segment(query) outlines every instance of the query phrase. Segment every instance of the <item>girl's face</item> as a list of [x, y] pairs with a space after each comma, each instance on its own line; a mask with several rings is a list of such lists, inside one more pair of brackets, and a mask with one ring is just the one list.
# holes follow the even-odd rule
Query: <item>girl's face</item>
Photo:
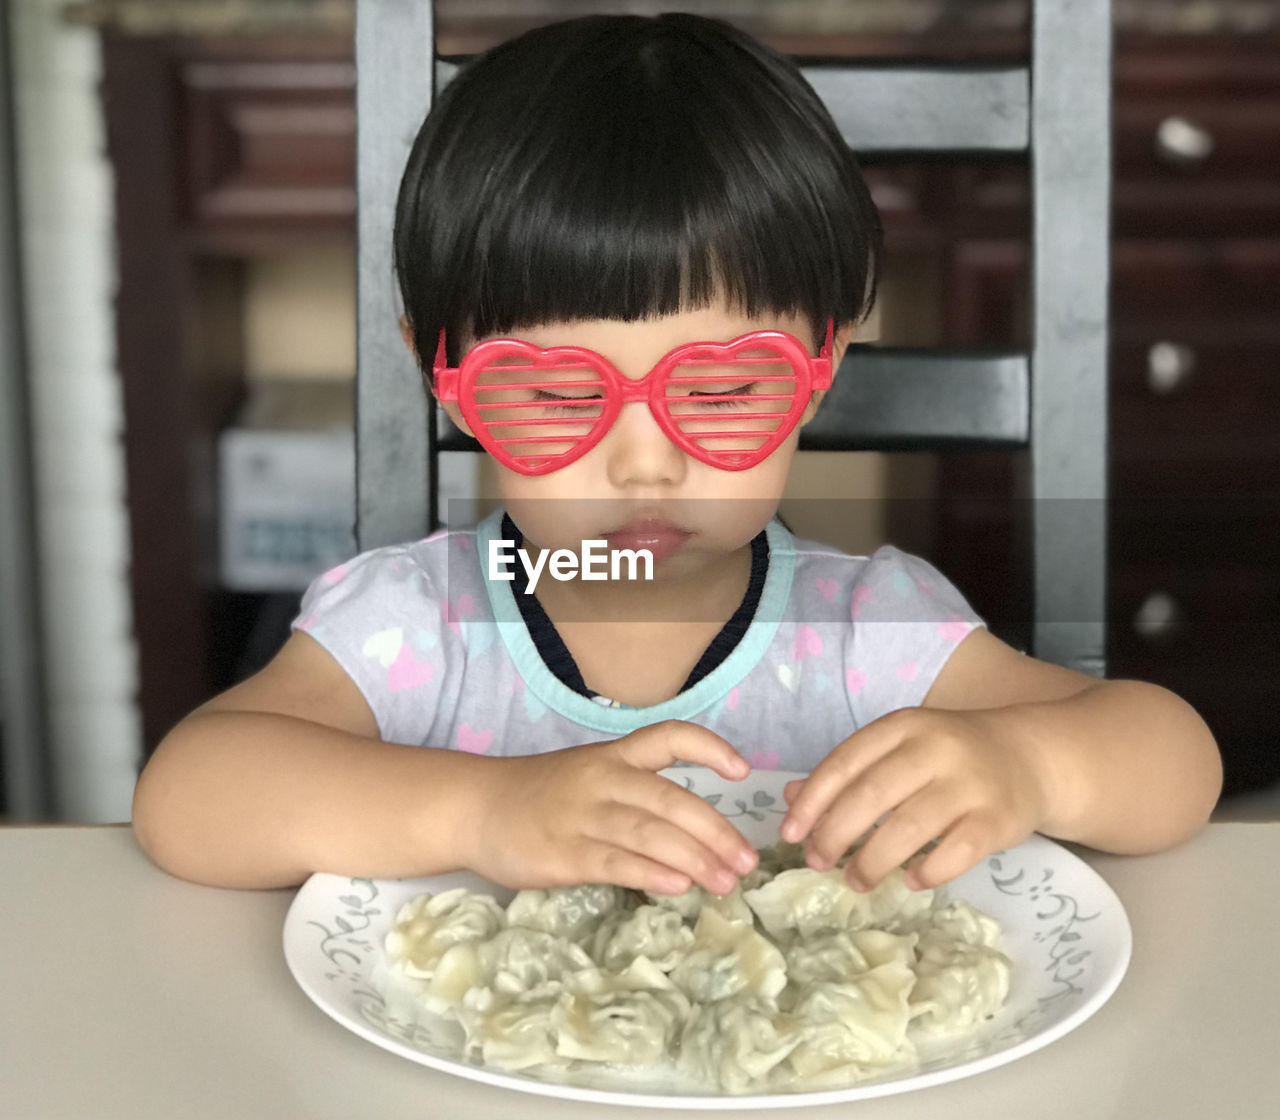
[[[668, 438], [644, 402], [624, 403], [614, 424], [589, 452], [561, 469], [539, 476], [526, 476], [495, 461], [499, 492], [511, 517], [531, 544], [545, 549], [566, 548], [579, 553], [582, 540], [604, 538], [617, 548], [648, 548], [653, 552], [655, 576], [670, 575], [744, 547], [775, 515], [798, 443], [799, 425], [767, 459], [747, 470], [724, 470], [694, 459]], [[576, 346], [592, 349], [610, 360], [625, 377], [639, 380], [670, 350], [687, 342], [726, 341], [756, 329], [786, 330], [811, 348], [814, 327], [800, 316], [767, 313], [754, 319], [728, 307], [716, 306], [633, 322], [594, 320], [544, 324], [511, 332], [514, 336], [541, 347]], [[836, 337], [832, 361], [837, 368], [850, 336], [847, 330]], [[469, 431], [455, 402], [441, 402], [456, 425]], [[815, 412], [820, 395], [815, 393], [800, 423], [806, 423]]]

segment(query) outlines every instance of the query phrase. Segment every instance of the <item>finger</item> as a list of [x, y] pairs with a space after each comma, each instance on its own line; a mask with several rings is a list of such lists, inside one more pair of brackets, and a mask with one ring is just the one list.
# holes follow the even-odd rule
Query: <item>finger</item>
[[616, 741], [620, 754], [626, 762], [639, 768], [658, 771], [678, 761], [704, 765], [729, 780], [740, 780], [750, 774], [750, 765], [727, 740], [706, 728], [686, 721], [666, 720], [640, 729]]
[[736, 876], [750, 872], [758, 863], [758, 852], [730, 821], [702, 798], [674, 782], [659, 777], [639, 803], [653, 814], [683, 830], [715, 854], [725, 867]]
[[589, 875], [590, 881], [612, 883], [622, 887], [663, 895], [681, 895], [692, 886], [692, 880], [686, 875], [633, 851], [607, 844], [598, 846], [594, 868]]
[[995, 826], [982, 813], [972, 812], [964, 816], [945, 833], [937, 846], [903, 876], [908, 885], [914, 889], [938, 886], [964, 873], [994, 852], [1020, 843], [1026, 836], [1007, 837], [999, 835]]
[[901, 803], [875, 830], [846, 866], [846, 880], [858, 891], [872, 890], [895, 868], [902, 866], [925, 845], [940, 836], [955, 823], [961, 812], [943, 787], [931, 784]]
[[631, 805], [618, 805], [610, 815], [608, 836], [600, 838], [613, 846], [630, 851], [682, 874], [717, 895], [727, 894], [737, 883], [737, 875], [710, 850], [692, 835], [669, 820]]
[[932, 774], [919, 745], [909, 744], [881, 758], [855, 778], [842, 790], [822, 819], [812, 828], [806, 860], [811, 867], [824, 870], [834, 865], [855, 841], [865, 834], [881, 818], [928, 784]]
[[798, 795], [803, 786], [805, 779], [795, 779], [786, 783], [783, 788], [782, 794], [785, 801], [790, 805]]
[[836, 747], [809, 775], [781, 823], [780, 834], [785, 841], [798, 841], [804, 838], [816, 822], [826, 813], [841, 791], [869, 767], [900, 744], [901, 734], [899, 722], [883, 717], [859, 730]]

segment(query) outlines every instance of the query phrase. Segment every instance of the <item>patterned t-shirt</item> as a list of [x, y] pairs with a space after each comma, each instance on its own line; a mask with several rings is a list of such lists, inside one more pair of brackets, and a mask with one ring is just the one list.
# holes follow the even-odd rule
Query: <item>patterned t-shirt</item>
[[809, 771], [844, 738], [887, 712], [921, 703], [945, 661], [973, 627], [985, 625], [954, 586], [929, 563], [886, 544], [869, 556], [851, 556], [826, 545], [795, 537], [775, 519], [766, 528], [770, 557], [763, 591], [746, 633], [724, 660], [693, 686], [656, 705], [637, 707], [604, 703], [571, 690], [549, 670], [531, 639], [510, 582], [486, 577], [489, 542], [500, 536], [501, 510], [470, 530], [440, 531], [420, 541], [371, 550], [317, 578], [306, 592], [294, 627], [308, 633], [334, 657], [366, 697], [383, 740], [497, 755], [531, 754], [615, 738], [661, 719], [680, 719], [706, 726], [732, 743], [757, 768]]

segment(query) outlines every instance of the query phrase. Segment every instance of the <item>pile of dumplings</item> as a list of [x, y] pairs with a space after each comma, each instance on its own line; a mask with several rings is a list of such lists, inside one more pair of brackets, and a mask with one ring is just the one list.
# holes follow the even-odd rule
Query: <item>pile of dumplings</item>
[[678, 897], [645, 895], [607, 884], [518, 892], [505, 908], [490, 895], [458, 889], [417, 897], [403, 906], [385, 942], [387, 970], [429, 1011], [461, 1025], [464, 1059], [498, 1069], [567, 1082], [587, 1067], [664, 1067], [700, 1092], [737, 1094], [838, 1088], [915, 1066], [918, 1043], [965, 1038], [1000, 1008], [1008, 992], [1011, 962], [1000, 949], [999, 923], [961, 901], [948, 901], [932, 890], [911, 891], [897, 870], [869, 893], [855, 892], [845, 881], [841, 866], [822, 872], [804, 866], [802, 846], [781, 843], [760, 853], [760, 865], [724, 897], [696, 887]]

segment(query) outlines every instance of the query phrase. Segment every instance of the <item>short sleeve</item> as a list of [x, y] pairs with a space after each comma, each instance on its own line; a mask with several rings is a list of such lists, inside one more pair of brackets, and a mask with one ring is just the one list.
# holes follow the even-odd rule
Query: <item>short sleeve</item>
[[356, 685], [369, 703], [383, 740], [406, 743], [424, 743], [440, 697], [450, 635], [442, 617], [443, 596], [436, 593], [430, 574], [417, 562], [409, 546], [395, 546], [367, 552], [318, 576], [304, 594], [292, 628], [306, 633], [326, 648]]
[[972, 629], [986, 625], [958, 589], [929, 562], [886, 544], [866, 560], [854, 583], [851, 598], [852, 623], [845, 651], [846, 688], [856, 724], [860, 727], [893, 710], [920, 705], [949, 656]]

